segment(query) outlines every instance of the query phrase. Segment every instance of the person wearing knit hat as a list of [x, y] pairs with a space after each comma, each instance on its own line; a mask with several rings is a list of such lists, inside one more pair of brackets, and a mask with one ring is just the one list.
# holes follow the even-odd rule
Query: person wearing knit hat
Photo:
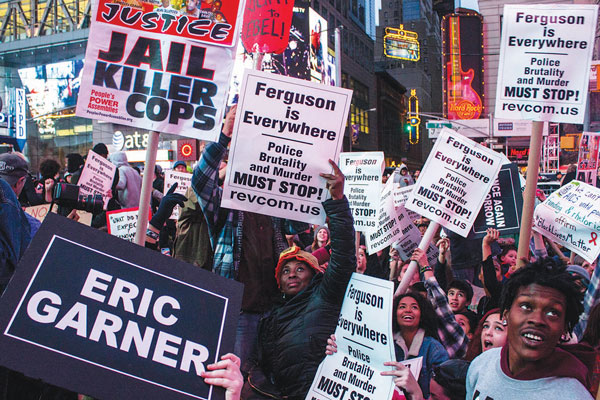
[[305, 248], [305, 251], [309, 252], [313, 252], [320, 248], [325, 246], [330, 243], [330, 232], [327, 226], [323, 225], [314, 230], [314, 238], [313, 243]]
[[576, 282], [579, 287], [584, 294], [587, 289], [590, 282], [590, 276], [587, 270], [581, 266], [577, 265], [567, 265], [566, 271], [570, 274], [576, 278]]
[[[314, 275], [325, 271], [320, 265], [316, 257], [310, 253], [302, 250], [298, 246], [293, 246], [281, 253], [275, 272], [275, 276], [278, 286], [284, 294], [288, 295], [297, 293], [306, 287]], [[290, 279], [290, 270], [295, 268], [298, 279]]]
[[94, 152], [105, 158], [108, 158], [108, 150], [107, 146], [103, 143], [97, 143], [92, 149]]
[[173, 170], [180, 172], [187, 172], [187, 167], [185, 162], [183, 161], [176, 161], [173, 166]]
[[253, 353], [249, 367], [248, 379], [242, 391], [242, 399], [284, 398], [299, 399], [305, 398], [320, 363], [325, 355], [323, 351], [328, 337], [335, 329], [347, 285], [356, 267], [353, 221], [348, 202], [343, 193], [344, 177], [338, 167], [330, 160], [334, 174], [320, 174], [325, 179], [332, 198], [322, 203], [330, 222], [331, 236], [331, 257], [327, 269], [323, 270], [315, 256], [294, 246], [281, 253], [275, 272], [275, 277], [283, 297], [282, 304], [276, 307], [260, 321]]

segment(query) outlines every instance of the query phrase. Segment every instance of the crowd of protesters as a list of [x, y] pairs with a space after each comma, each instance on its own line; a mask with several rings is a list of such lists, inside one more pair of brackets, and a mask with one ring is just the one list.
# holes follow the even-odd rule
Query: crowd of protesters
[[[600, 377], [600, 307], [598, 303], [600, 275], [593, 264], [534, 233], [531, 239], [531, 248], [522, 268], [517, 267], [516, 237], [503, 237], [492, 228], [483, 239], [466, 239], [443, 228], [433, 237], [440, 254], [431, 266], [424, 252], [417, 248], [410, 258], [402, 259], [394, 246], [369, 256], [362, 236], [357, 249], [349, 204], [343, 193], [344, 176], [331, 159], [331, 171], [322, 171], [331, 198], [323, 203], [328, 219], [327, 225], [319, 226], [220, 207], [228, 146], [231, 139], [236, 111], [235, 106], [227, 115], [218, 141], [207, 145], [193, 170], [192, 186], [185, 195], [175, 193], [175, 186], [165, 193], [163, 170], [158, 166], [153, 173], [152, 217], [146, 234], [146, 246], [187, 262], [245, 284], [233, 355], [228, 354], [201, 375], [207, 383], [225, 387], [228, 399], [305, 399], [320, 361], [337, 350], [334, 332], [348, 281], [354, 271], [398, 283], [404, 278], [411, 260], [418, 263], [418, 272], [411, 279], [410, 290], [394, 298], [392, 318], [396, 359], [385, 363], [383, 375], [391, 375], [397, 388], [393, 398], [424, 399], [596, 399]], [[61, 181], [77, 185], [85, 160], [80, 154], [68, 154], [63, 174], [57, 160], [44, 160], [39, 167], [40, 177], [34, 180], [25, 156], [15, 152], [0, 155], [0, 284], [3, 291], [40, 224], [22, 208], [52, 202], [54, 186]], [[98, 143], [92, 150], [117, 166], [108, 210], [139, 206], [142, 177], [128, 162], [124, 152], [109, 153], [106, 146]], [[3, 368], [0, 377], [0, 399], [75, 399], [78, 395], [28, 378]], [[403, 164], [394, 176], [398, 186], [410, 186], [418, 178]], [[400, 361], [423, 356], [422, 368], [417, 381]], [[105, 211], [93, 217], [92, 227], [106, 229]], [[182, 207], [176, 226], [168, 221], [176, 205]], [[423, 234], [430, 222], [424, 217], [414, 221]], [[188, 165], [179, 161], [172, 168], [184, 172]], [[76, 219], [76, 214], [69, 208], [61, 214]]]

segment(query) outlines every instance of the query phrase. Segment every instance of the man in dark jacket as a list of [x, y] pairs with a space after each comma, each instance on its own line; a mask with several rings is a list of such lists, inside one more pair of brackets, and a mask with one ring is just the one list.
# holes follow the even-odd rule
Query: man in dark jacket
[[283, 304], [276, 307], [260, 321], [257, 341], [251, 362], [252, 366], [242, 396], [245, 400], [271, 398], [304, 399], [309, 389], [319, 364], [325, 356], [324, 350], [328, 336], [334, 332], [347, 285], [356, 267], [353, 221], [347, 200], [343, 194], [344, 177], [338, 167], [330, 160], [335, 174], [321, 174], [328, 182], [328, 187], [332, 198], [323, 203], [329, 222], [331, 234], [331, 257], [327, 268], [323, 274], [315, 257], [295, 247], [290, 248], [281, 253], [276, 270], [276, 279], [283, 296]]

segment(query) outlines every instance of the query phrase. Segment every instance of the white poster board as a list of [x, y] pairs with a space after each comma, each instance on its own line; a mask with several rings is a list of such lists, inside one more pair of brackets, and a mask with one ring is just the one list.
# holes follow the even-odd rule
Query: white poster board
[[535, 208], [533, 229], [549, 239], [566, 247], [591, 263], [600, 255], [600, 207], [600, 190], [584, 183], [577, 181], [572, 181], [554, 192], [542, 203]]
[[392, 179], [388, 179], [381, 193], [380, 200], [380, 206], [378, 214], [378, 221], [376, 227], [365, 231], [365, 237], [366, 245], [368, 254], [373, 254], [385, 248], [398, 239], [403, 234], [400, 222], [403, 217], [397, 213], [394, 204], [394, 198], [393, 194], [395, 185]]
[[80, 187], [80, 195], [102, 195], [104, 199], [104, 207], [106, 210], [106, 205], [111, 195], [111, 188], [117, 167], [112, 163], [103, 157], [91, 150], [89, 150], [87, 158], [78, 183]]
[[598, 5], [570, 5], [548, 4], [540, 5], [518, 4], [504, 6], [503, 20], [495, 110], [495, 118], [520, 119], [581, 124], [584, 119], [591, 61], [594, 43], [598, 10]]
[[378, 219], [379, 199], [381, 192], [381, 178], [384, 166], [384, 152], [353, 152], [351, 153], [340, 153], [340, 159], [339, 166], [345, 177], [344, 192], [349, 202], [354, 220], [354, 226], [356, 231], [365, 231], [376, 226]]
[[346, 89], [318, 84], [298, 79], [246, 69], [241, 89], [223, 192], [222, 207], [247, 211], [321, 225], [325, 220], [325, 213], [321, 203], [329, 197], [325, 181], [318, 173], [330, 173], [332, 169], [327, 160], [337, 160], [341, 149], [348, 112], [351, 103], [352, 91]]
[[[41, 222], [43, 222], [50, 209], [50, 204], [41, 204], [43, 205], [32, 206], [23, 208], [23, 211], [27, 213], [35, 218]], [[93, 218], [93, 214], [82, 210], [76, 210], [77, 217], [76, 221], [80, 223], [85, 225], [90, 226]], [[58, 209], [58, 205], [55, 204], [52, 212], [56, 213]]]
[[[134, 208], [130, 208], [110, 211], [106, 213], [108, 233], [112, 235], [134, 243], [136, 231], [139, 212], [138, 206]], [[150, 209], [149, 211], [149, 221], [151, 216]]]
[[[393, 282], [354, 273], [348, 285], [335, 333], [338, 352], [326, 357], [320, 365], [306, 398], [308, 400], [361, 399], [391, 399], [395, 385], [391, 376], [380, 376], [381, 371], [391, 367], [385, 367], [382, 363], [395, 360], [395, 354], [391, 320], [393, 301]], [[342, 396], [332, 397], [327, 392], [329, 385], [339, 385], [340, 393], [345, 392]]]
[[444, 128], [439, 138], [434, 145], [411, 194], [406, 204], [406, 208], [432, 220], [464, 237], [467, 236], [483, 202], [491, 187], [501, 167], [503, 160], [501, 155], [462, 136], [451, 130]]
[[[192, 174], [189, 173], [171, 170], [167, 170], [169, 171], [165, 171], [164, 186], [164, 192], [165, 194], [175, 183], [179, 183], [174, 193], [178, 193], [184, 195], [186, 194], [187, 190], [191, 185]], [[181, 211], [179, 205], [176, 205], [173, 210], [170, 219], [178, 219]]]

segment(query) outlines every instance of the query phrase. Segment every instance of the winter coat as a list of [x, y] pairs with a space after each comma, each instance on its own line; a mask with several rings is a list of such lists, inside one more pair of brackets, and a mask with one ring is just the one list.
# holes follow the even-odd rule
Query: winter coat
[[257, 341], [251, 362], [250, 376], [244, 387], [244, 400], [265, 398], [286, 399], [304, 399], [314, 378], [318, 367], [325, 355], [326, 340], [335, 330], [345, 291], [350, 278], [356, 267], [353, 221], [346, 198], [339, 200], [328, 200], [323, 203], [326, 212], [330, 219], [331, 241], [332, 254], [327, 270], [314, 276], [308, 287], [271, 311], [259, 324]]
[[109, 160], [118, 167], [119, 175], [119, 180], [116, 186], [118, 196], [118, 200], [122, 208], [131, 208], [138, 207], [141, 193], [142, 177], [129, 165], [125, 152], [117, 152], [110, 155]]

